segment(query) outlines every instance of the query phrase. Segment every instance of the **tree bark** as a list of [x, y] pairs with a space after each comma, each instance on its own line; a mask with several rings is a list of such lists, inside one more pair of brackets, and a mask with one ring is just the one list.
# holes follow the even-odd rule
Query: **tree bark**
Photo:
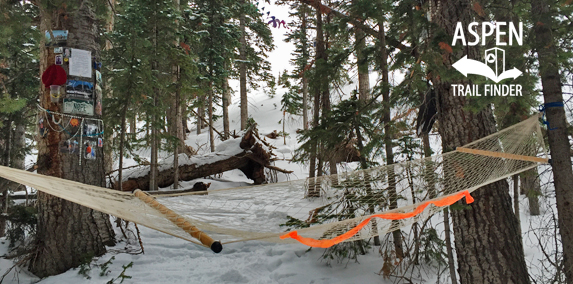
[[[549, 107], [545, 111], [549, 125], [547, 133], [549, 144], [556, 196], [558, 216], [558, 224], [563, 246], [563, 257], [564, 267], [567, 283], [573, 283], [573, 190], [573, 171], [571, 163], [571, 147], [568, 136], [566, 115], [563, 107]], [[562, 93], [556, 43], [553, 34], [556, 27], [551, 13], [553, 9], [547, 1], [537, 0], [532, 0], [532, 16], [534, 25], [535, 43], [536, 52], [538, 57], [543, 96], [545, 104], [554, 103], [563, 104], [563, 97]]]
[[307, 131], [309, 127], [308, 112], [308, 79], [304, 71], [304, 67], [306, 67], [307, 62], [307, 58], [309, 57], [307, 49], [307, 38], [306, 40], [307, 34], [306, 32], [307, 28], [307, 19], [306, 8], [305, 4], [300, 6], [301, 12], [301, 29], [300, 34], [301, 32], [302, 51], [302, 55], [305, 59], [302, 74], [302, 89], [303, 99], [302, 103], [303, 121], [303, 129]]
[[[518, 224], [514, 213], [511, 209], [511, 199], [508, 192], [508, 183], [504, 180], [483, 187], [471, 194], [475, 200], [473, 204], [467, 205], [463, 202], [465, 209], [451, 210], [454, 224], [455, 245], [458, 259], [458, 270], [461, 283], [530, 283], [524, 259], [522, 243], [518, 230]], [[454, 97], [449, 92], [449, 84], [441, 83], [438, 87], [439, 130], [442, 136], [443, 144], [443, 149], [453, 149], [495, 132], [495, 125], [491, 109], [487, 108], [476, 114], [463, 110], [467, 100], [463, 97]]]
[[[122, 180], [123, 170], [123, 163], [125, 136], [127, 129], [126, 130], [127, 113], [128, 105], [130, 105], [126, 102], [123, 107], [121, 121], [120, 143], [119, 148], [119, 155], [118, 176], [118, 180]], [[121, 185], [119, 189], [120, 191], [122, 190]]]
[[247, 72], [246, 65], [245, 61], [247, 60], [246, 53], [246, 44], [247, 46], [246, 37], [245, 18], [244, 5], [246, 5], [244, 0], [240, 0], [241, 10], [239, 18], [240, 36], [239, 41], [240, 39], [239, 56], [241, 61], [239, 64], [240, 88], [240, 102], [241, 124], [241, 130], [247, 129], [248, 111], [247, 84]]
[[134, 113], [129, 119], [129, 132], [134, 138], [137, 132], [137, 125], [136, 114]]
[[174, 184], [173, 188], [177, 189], [179, 185], [179, 153], [183, 152], [185, 148], [185, 134], [183, 130], [181, 114], [181, 92], [179, 86], [180, 82], [180, 71], [177, 67], [177, 83], [178, 85], [175, 96], [176, 114], [175, 116], [177, 140], [175, 144], [174, 151], [174, 158], [173, 162], [174, 172]]
[[525, 172], [520, 175], [521, 185], [521, 192], [526, 195], [528, 199], [530, 215], [535, 216], [541, 215], [540, 214], [539, 197], [541, 194], [539, 175], [536, 168]]
[[204, 108], [203, 106], [199, 106], [197, 112], [197, 120], [196, 124], [197, 124], [196, 134], [199, 135], [201, 134], [201, 131], [203, 127]]
[[366, 102], [370, 97], [369, 69], [369, 65], [367, 56], [363, 53], [366, 46], [365, 41], [365, 33], [359, 28], [355, 28], [355, 39], [358, 75], [359, 99]]
[[[475, 200], [472, 204], [466, 205], [464, 201], [457, 202], [465, 209], [451, 210], [454, 227], [455, 244], [458, 261], [458, 270], [461, 283], [479, 284], [484, 283], [530, 283], [525, 262], [521, 238], [518, 232], [518, 224], [512, 209], [507, 181], [502, 180], [480, 188], [472, 194]], [[443, 152], [448, 152], [468, 143], [491, 134], [496, 131], [491, 105], [478, 112], [473, 112], [466, 109], [469, 101], [465, 96], [453, 96], [450, 90], [452, 83], [461, 83], [450, 81], [441, 81], [438, 74], [432, 74], [432, 79], [437, 95], [439, 131], [442, 138]], [[446, 32], [449, 36], [453, 36], [456, 22], [469, 23], [473, 21], [471, 4], [469, 0], [460, 1], [446, 0], [434, 3], [433, 7], [437, 7], [435, 23]], [[465, 47], [463, 55], [476, 60], [480, 57], [480, 52], [474, 47]], [[449, 53], [443, 51], [443, 64], [449, 67], [454, 60]]]
[[[322, 98], [322, 118], [325, 123], [330, 113], [331, 107], [329, 85], [329, 81], [326, 76], [320, 79], [323, 83], [321, 88]], [[328, 162], [331, 176], [337, 174], [337, 164], [334, 155], [331, 154], [333, 149], [328, 149], [328, 153], [324, 148], [322, 155], [320, 155], [324, 157], [325, 162]], [[328, 62], [328, 53], [329, 43], [328, 45], [330, 33], [326, 31], [323, 42], [321, 48], [321, 53], [323, 53], [319, 57], [323, 59], [325, 64], [329, 63]], [[330, 16], [327, 16], [326, 19], [327, 24], [331, 23], [330, 22]]]
[[223, 135], [222, 139], [225, 140], [229, 139], [230, 135], [230, 128], [229, 111], [229, 107], [231, 100], [230, 89], [228, 81], [228, 77], [223, 80], [223, 94], [222, 98], [223, 116]]
[[[38, 228], [36, 238], [37, 249], [36, 253], [30, 262], [30, 271], [40, 277], [44, 277], [61, 273], [73, 267], [77, 267], [89, 256], [100, 256], [106, 252], [105, 245], [114, 245], [114, 233], [108, 215], [47, 194], [38, 192]], [[84, 161], [80, 164], [81, 155], [65, 154], [59, 154], [59, 142], [65, 138], [63, 133], [49, 130], [47, 137], [38, 139], [38, 173], [105, 187], [105, 175], [102, 157], [103, 153], [102, 148], [96, 147], [96, 160]], [[64, 22], [62, 27], [54, 27], [48, 24], [52, 21], [45, 9], [41, 9], [41, 31], [53, 28], [65, 29], [69, 31], [67, 46], [93, 51], [94, 56], [99, 57], [99, 45], [95, 42], [98, 34], [95, 22], [95, 16], [91, 1], [83, 0], [67, 7], [80, 7]], [[43, 72], [54, 60], [53, 48], [47, 47], [41, 47], [40, 71]], [[43, 87], [39, 102], [43, 107], [52, 111], [61, 112], [59, 105], [50, 102], [49, 90]]]
[[522, 232], [521, 228], [520, 215], [519, 196], [520, 196], [519, 191], [519, 174], [518, 176], [517, 174], [512, 177], [513, 181], [513, 190], [514, 198], [513, 196], [514, 209], [514, 213], [516, 217], [517, 221], [517, 226], [519, 235], [521, 236]]
[[213, 98], [214, 94], [213, 89], [213, 85], [211, 81], [210, 86], [208, 90], [208, 121], [210, 145], [211, 152], [215, 152], [215, 141], [214, 137], [213, 118]]
[[[380, 69], [382, 70], [383, 98], [383, 102], [384, 114], [383, 118], [384, 124], [384, 140], [387, 163], [389, 165], [394, 164], [393, 149], [391, 123], [391, 117], [389, 79], [387, 62], [388, 58], [386, 47], [386, 38], [384, 28], [384, 21], [382, 18], [378, 20], [378, 25], [380, 26], [378, 38], [380, 53]], [[388, 171], [388, 182], [389, 186], [388, 188], [390, 203], [390, 209], [394, 209], [397, 208], [397, 202], [398, 198], [396, 190], [396, 183], [394, 170], [391, 166]], [[392, 232], [396, 257], [399, 259], [403, 259], [404, 255], [403, 244], [401, 230], [396, 230]]]
[[[316, 42], [315, 62], [317, 63], [314, 67], [318, 66], [318, 62], [324, 52], [322, 45], [324, 41], [323, 39], [322, 24], [322, 16], [320, 10], [320, 1], [315, 7], [317, 16], [316, 21], [316, 31], [317, 33]], [[318, 154], [319, 146], [317, 141], [314, 141], [311, 148], [309, 167], [309, 178], [313, 178], [317, 176], [321, 176], [322, 163]], [[315, 127], [319, 125], [321, 102], [321, 89], [320, 82], [317, 82], [314, 87], [314, 106], [312, 126]], [[312, 184], [309, 188], [308, 196], [312, 197], [316, 197], [320, 196], [320, 188], [316, 188], [316, 184]], [[317, 165], [317, 158], [318, 160], [318, 168]]]

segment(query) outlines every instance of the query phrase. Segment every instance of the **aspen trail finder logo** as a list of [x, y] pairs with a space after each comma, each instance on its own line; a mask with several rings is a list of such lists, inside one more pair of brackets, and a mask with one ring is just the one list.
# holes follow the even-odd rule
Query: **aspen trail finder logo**
[[[496, 47], [485, 50], [484, 63], [473, 59], [468, 59], [467, 55], [453, 64], [452, 66], [466, 77], [470, 74], [481, 75], [497, 83], [503, 80], [511, 78], [515, 79], [523, 73], [515, 67], [506, 71], [506, 63], [505, 50]], [[455, 46], [458, 40], [465, 46], [474, 46], [480, 44], [485, 46], [487, 38], [495, 33], [496, 46], [501, 46], [512, 45], [514, 41], [519, 45], [522, 45], [523, 35], [523, 26], [521, 21], [517, 29], [513, 23], [500, 22], [492, 23], [487, 22], [481, 23], [481, 41], [476, 29], [478, 26], [478, 22], [473, 22], [468, 25], [468, 31], [475, 39], [467, 43], [462, 24], [458, 21], [451, 46]], [[453, 96], [489, 96], [522, 96], [522, 86], [518, 84], [485, 84], [481, 93], [478, 85], [474, 85], [452, 84]], [[508, 27], [508, 32], [502, 31], [505, 25]], [[502, 41], [508, 38], [509, 42]]]

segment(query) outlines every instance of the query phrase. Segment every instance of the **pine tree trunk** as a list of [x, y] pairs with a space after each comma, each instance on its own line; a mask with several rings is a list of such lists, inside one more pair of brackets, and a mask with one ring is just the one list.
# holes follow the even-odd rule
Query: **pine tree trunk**
[[[394, 164], [393, 149], [391, 124], [390, 103], [389, 95], [390, 95], [387, 60], [386, 40], [384, 28], [384, 20], [380, 18], [378, 22], [380, 27], [378, 36], [380, 53], [380, 68], [382, 72], [383, 95], [384, 113], [383, 122], [384, 120], [384, 139], [387, 163], [389, 165]], [[390, 203], [390, 209], [394, 209], [397, 208], [397, 202], [398, 198], [395, 186], [396, 185], [395, 174], [393, 168], [389, 168], [388, 173], [388, 182], [389, 186], [388, 188]], [[401, 230], [396, 230], [392, 232], [396, 257], [399, 259], [403, 259], [404, 255], [403, 244]]]
[[201, 134], [201, 132], [203, 125], [203, 119], [202, 119], [204, 116], [203, 112], [204, 108], [203, 106], [199, 106], [197, 110], [197, 120], [196, 124], [197, 124], [196, 134], [199, 135]]
[[536, 216], [540, 215], [539, 197], [541, 194], [539, 175], [537, 169], [535, 168], [525, 172], [520, 175], [521, 185], [521, 192], [527, 196], [529, 205], [529, 211], [532, 216]]
[[[173, 93], [169, 95], [167, 104], [169, 107], [165, 111], [165, 115], [167, 122], [167, 133], [172, 136], [176, 137], [177, 135], [177, 127], [178, 121], [176, 121], [176, 114], [177, 110], [175, 99], [175, 93]], [[172, 66], [172, 72], [175, 72], [175, 66]]]
[[[565, 112], [563, 107], [550, 107], [545, 109], [550, 128], [547, 132], [551, 156], [557, 205], [559, 230], [562, 239], [564, 268], [567, 283], [573, 283], [573, 189], [573, 171], [571, 161], [571, 147], [568, 135], [568, 125]], [[552, 9], [547, 1], [537, 0], [531, 0], [532, 7], [535, 39], [535, 45], [539, 63], [543, 97], [545, 104], [552, 103], [563, 104], [563, 98], [560, 79], [558, 53], [553, 35], [556, 25], [552, 18]]]
[[[124, 150], [125, 146], [124, 143], [127, 129], [126, 128], [127, 115], [128, 103], [126, 102], [123, 107], [121, 121], [120, 143], [119, 148], [119, 155], [118, 176], [118, 180], [121, 181], [123, 177], [123, 164]], [[119, 190], [122, 191], [121, 182], [120, 185]]]
[[7, 121], [9, 122], [5, 124], [4, 129], [4, 133], [6, 134], [6, 138], [4, 142], [3, 152], [2, 163], [7, 166], [10, 166], [11, 162], [12, 138], [13, 133], [12, 128], [12, 121]]
[[[174, 173], [174, 179], [173, 188], [178, 190], [179, 186], [179, 154], [181, 149], [183, 149], [185, 140], [181, 122], [182, 122], [181, 117], [181, 76], [180, 78], [181, 71], [179, 65], [173, 66], [174, 77], [174, 81], [176, 85], [174, 100], [174, 126], [175, 124], [174, 136], [177, 138], [173, 149], [174, 153], [173, 163]], [[180, 0], [172, 0], [177, 10], [181, 11], [180, 4]], [[177, 38], [177, 44], [179, 44], [179, 38]], [[176, 23], [178, 24], [178, 20]]]
[[364, 53], [364, 50], [366, 46], [365, 41], [365, 33], [359, 28], [355, 28], [356, 51], [358, 75], [359, 99], [365, 101], [369, 99], [370, 95], [369, 69], [368, 59]]
[[[320, 60], [324, 54], [322, 24], [322, 17], [320, 7], [320, 0], [315, 7], [316, 11], [316, 28], [317, 36], [316, 38], [315, 69], [318, 65]], [[318, 152], [322, 148], [317, 141], [313, 141], [310, 154], [309, 173], [309, 178], [317, 177], [322, 175], [321, 168], [322, 170], [322, 160]], [[314, 105], [313, 120], [312, 124], [313, 128], [319, 125], [321, 102], [322, 97], [321, 88], [321, 82], [317, 82], [314, 87]], [[313, 186], [309, 188], [308, 196], [315, 197], [320, 196], [320, 188]]]
[[208, 90], [208, 114], [209, 132], [210, 146], [211, 152], [215, 152], [215, 143], [213, 125], [213, 87], [212, 83], [210, 83], [210, 87]]
[[180, 145], [179, 147], [180, 141], [177, 141], [175, 146], [173, 155], [174, 155], [173, 161], [174, 175], [174, 181], [173, 188], [178, 190], [179, 186], [179, 151]]
[[[158, 87], [154, 85], [153, 90], [153, 109], [150, 116], [151, 120], [147, 123], [151, 125], [151, 137], [150, 178], [150, 183], [149, 187], [151, 191], [158, 191], [158, 181], [157, 183], [158, 175], [158, 148], [159, 144], [158, 142], [159, 130], [158, 132], [159, 124], [159, 112], [157, 108], [160, 95]], [[160, 32], [157, 26], [157, 21], [154, 21], [153, 35], [153, 43], [154, 53], [156, 56], [158, 55], [158, 46], [159, 44], [157, 39]], [[156, 58], [153, 59], [152, 66], [152, 73], [158, 73], [158, 66], [157, 57]], [[155, 10], [155, 15], [157, 12]]]
[[[502, 180], [483, 187], [472, 193], [475, 200], [472, 204], [465, 205], [465, 201], [458, 202], [464, 205], [464, 209], [451, 210], [452, 215], [459, 274], [461, 283], [475, 284], [490, 283], [530, 283], [525, 263], [521, 237], [518, 232], [518, 224], [512, 209], [507, 181]], [[448, 152], [477, 139], [484, 137], [496, 131], [494, 118], [490, 106], [479, 112], [473, 112], [466, 109], [469, 101], [466, 97], [453, 96], [450, 90], [451, 84], [461, 82], [442, 82], [436, 73], [432, 77], [438, 100], [438, 109], [439, 131], [442, 138], [443, 152]], [[473, 21], [470, 0], [461, 1], [447, 0], [435, 4], [436, 12], [435, 23], [449, 35], [453, 36], [456, 22], [468, 23]], [[465, 48], [464, 53], [460, 58], [465, 55], [469, 58], [479, 60], [481, 52], [475, 48]], [[454, 61], [450, 54], [445, 53], [443, 63], [447, 66]]]
[[[150, 169], [150, 191], [154, 191], [158, 190], [157, 182], [158, 168], [158, 132], [156, 123], [153, 122], [151, 132], [151, 146]], [[156, 119], [154, 114], [152, 119]]]
[[[471, 194], [475, 200], [472, 204], [465, 206], [470, 208], [452, 210], [456, 251], [458, 259], [458, 269], [461, 283], [530, 283], [524, 259], [522, 243], [518, 230], [518, 223], [512, 208], [507, 181], [503, 180], [483, 187]], [[487, 108], [476, 114], [463, 109], [468, 102], [465, 97], [453, 97], [449, 91], [450, 85], [446, 83], [435, 84], [438, 93], [439, 127], [445, 152], [495, 132], [495, 125], [491, 109]]]
[[520, 194], [519, 193], [519, 175], [515, 175], [512, 177], [513, 181], [513, 191], [514, 195], [513, 200], [514, 206], [514, 213], [516, 217], [517, 221], [518, 232], [521, 237], [522, 232], [521, 229], [520, 213], [519, 198]]
[[[302, 76], [302, 92], [303, 96], [302, 100], [303, 124], [303, 129], [307, 131], [309, 127], [308, 112], [308, 83], [308, 79], [305, 73], [303, 67]], [[301, 21], [302, 21], [300, 34], [301, 32], [302, 52], [304, 59], [305, 57], [304, 63], [305, 67], [307, 63], [308, 53], [307, 48], [307, 38], [306, 40], [307, 35], [306, 31], [307, 27], [306, 28], [307, 22], [306, 5], [300, 5], [301, 13]]]
[[134, 138], [137, 131], [137, 127], [136, 114], [133, 114], [129, 119], [129, 132]]
[[309, 101], [308, 94], [308, 79], [305, 77], [303, 77], [302, 82], [303, 103], [302, 107], [303, 115], [303, 127], [304, 131], [309, 129], [308, 110], [308, 99]]
[[[174, 183], [173, 188], [178, 190], [179, 184], [179, 153], [181, 153], [185, 146], [185, 135], [183, 129], [181, 115], [181, 91], [179, 86], [180, 82], [180, 71], [177, 67], [176, 74], [177, 85], [178, 84], [175, 95], [175, 106], [176, 113], [175, 115], [176, 133], [177, 140], [174, 149], [174, 157], [173, 161], [174, 173]], [[175, 2], [178, 4], [178, 1]]]
[[245, 61], [247, 60], [246, 53], [246, 47], [247, 43], [246, 41], [245, 18], [244, 5], [246, 5], [244, 0], [240, 1], [241, 6], [241, 10], [239, 18], [240, 36], [239, 41], [240, 39], [239, 55], [241, 61], [239, 65], [240, 89], [240, 102], [241, 124], [241, 130], [245, 130], [247, 128], [248, 112], [247, 84], [247, 72], [246, 65]]
[[224, 140], [229, 139], [230, 135], [230, 131], [229, 108], [230, 103], [231, 99], [230, 90], [228, 82], [228, 78], [223, 79], [223, 94], [222, 98], [223, 116], [223, 131], [224, 137], [221, 138]]
[[[13, 168], [25, 170], [25, 155], [24, 150], [26, 145], [25, 140], [26, 121], [20, 118], [14, 120], [14, 130], [12, 135], [11, 125], [12, 125], [11, 121], [5, 122], [8, 129], [7, 134], [9, 134], [4, 144], [6, 148], [5, 149], [8, 158], [8, 164], [5, 165]], [[0, 212], [7, 213], [9, 205], [9, 192], [17, 191], [21, 185], [17, 183], [2, 179], [2, 185], [7, 185], [1, 187], [3, 189], [0, 207]], [[0, 218], [0, 237], [5, 236], [6, 222], [6, 218]], [[26, 117], [26, 111], [22, 111], [12, 115], [17, 115], [21, 117]]]
[[[112, 172], [114, 165], [115, 160], [114, 158], [112, 145], [116, 143], [115, 139], [118, 139], [112, 135], [113, 130], [109, 129], [104, 129], [104, 134], [103, 141], [108, 144], [104, 148], [104, 168], [106, 173]], [[109, 18], [105, 26], [106, 32], [110, 33], [113, 31], [115, 20], [115, 13], [113, 12], [115, 8], [116, 0], [110, 0], [108, 6], [107, 6]], [[113, 90], [108, 87], [103, 93], [108, 98], [113, 98]], [[109, 50], [112, 48], [112, 44], [110, 40], [106, 38], [104, 50]], [[101, 84], [100, 87], [105, 88]], [[105, 112], [105, 109], [101, 110]]]
[[[354, 129], [357, 140], [357, 144], [359, 152], [362, 153], [364, 152], [363, 138], [358, 124], [356, 123], [355, 122]], [[366, 158], [364, 155], [360, 155], [359, 157], [361, 169], [365, 170], [368, 169], [368, 166]], [[374, 246], [379, 246], [381, 245], [380, 238], [377, 234], [373, 239]], [[370, 205], [369, 206], [368, 211], [371, 215], [375, 213], [374, 205], [372, 204]], [[366, 186], [367, 194], [371, 196], [371, 187], [369, 183], [367, 183]], [[373, 224], [373, 228], [377, 228], [376, 225], [376, 220], [372, 220]], [[376, 231], [378, 229], [376, 229], [372, 231]], [[365, 176], [365, 180], [367, 180], [366, 178]], [[364, 174], [368, 175], [367, 173]], [[363, 104], [358, 104], [361, 105]]]
[[[44, 277], [61, 273], [73, 267], [79, 266], [87, 256], [100, 256], [106, 252], [105, 245], [114, 245], [114, 233], [108, 215], [50, 195], [39, 192], [37, 202], [38, 210], [37, 251], [30, 263], [30, 271], [40, 277]], [[80, 164], [81, 155], [65, 154], [59, 154], [59, 142], [63, 140], [65, 134], [54, 131], [49, 131], [47, 137], [38, 139], [38, 173], [94, 185], [105, 187], [105, 176], [102, 155], [102, 148], [96, 147], [96, 160], [84, 161]], [[95, 24], [95, 16], [91, 1], [83, 0], [67, 7], [79, 7], [61, 27], [52, 27], [47, 24], [51, 22], [50, 15], [46, 14], [44, 8], [41, 14], [41, 31], [51, 28], [67, 29], [69, 33], [67, 46], [93, 51], [95, 56], [99, 56], [99, 45], [95, 42], [98, 34]], [[41, 72], [54, 62], [53, 48], [41, 47], [40, 68]], [[59, 106], [50, 102], [49, 90], [42, 87], [42, 94], [39, 100], [42, 106], [53, 111], [61, 112]]]
[[[321, 79], [323, 82], [321, 89], [322, 101], [322, 118], [325, 123], [327, 119], [330, 114], [331, 106], [330, 98], [329, 83], [326, 76]], [[337, 164], [333, 154], [329, 154], [331, 149], [324, 149], [321, 156], [323, 156], [325, 161], [323, 162], [328, 162], [331, 176], [337, 174]], [[324, 39], [321, 45], [320, 50], [321, 54], [319, 56], [323, 59], [325, 64], [329, 63], [328, 62], [328, 51], [329, 45], [327, 44], [329, 41], [329, 34], [327, 30], [323, 37]], [[328, 25], [330, 22], [330, 18], [329, 16], [325, 17]], [[322, 32], [322, 27], [319, 31]]]
[[[451, 283], [458, 283], [457, 279], [457, 275], [455, 269], [455, 263], [452, 246], [451, 237], [450, 220], [450, 216], [449, 207], [445, 207], [443, 211], [444, 221], [444, 228], [446, 251], [448, 262], [448, 267], [450, 275]], [[425, 175], [427, 178], [427, 182], [430, 187], [429, 189], [430, 193], [430, 198], [433, 198], [437, 196], [435, 185], [430, 177], [433, 173], [433, 163], [429, 161], [426, 165]], [[430, 144], [429, 135], [428, 133], [424, 133], [422, 138], [423, 142], [424, 152], [424, 157], [430, 157], [432, 154], [432, 150]]]
[[[321, 0], [318, 0], [316, 10], [317, 19], [316, 20], [316, 45], [315, 68], [320, 68], [322, 64], [326, 64], [325, 40], [324, 39], [323, 23], [322, 12], [320, 8]], [[329, 103], [322, 101], [326, 98], [323, 93], [325, 89], [326, 82], [325, 77], [320, 74], [314, 79], [319, 82], [316, 82], [315, 99], [319, 104], [315, 104], [315, 127], [319, 124], [319, 114], [322, 110], [323, 118], [324, 118], [325, 107]], [[317, 157], [316, 176], [319, 177], [323, 175], [324, 153], [324, 148], [321, 143], [317, 143], [315, 152]]]

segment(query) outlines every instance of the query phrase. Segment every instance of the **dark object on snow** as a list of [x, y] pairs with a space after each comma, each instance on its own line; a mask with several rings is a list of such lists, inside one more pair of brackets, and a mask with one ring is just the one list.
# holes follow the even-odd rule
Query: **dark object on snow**
[[271, 139], [276, 139], [280, 136], [279, 135], [275, 129], [274, 131], [266, 135], [265, 136]]
[[437, 98], [434, 89], [430, 87], [424, 96], [424, 99], [420, 107], [418, 115], [416, 128], [416, 132], [418, 136], [422, 136], [424, 134], [428, 134], [431, 130], [434, 123], [437, 117], [437, 107], [436, 102]]
[[206, 190], [210, 187], [211, 183], [206, 184], [202, 182], [199, 182], [195, 183], [192, 189], [194, 191], [208, 191]]

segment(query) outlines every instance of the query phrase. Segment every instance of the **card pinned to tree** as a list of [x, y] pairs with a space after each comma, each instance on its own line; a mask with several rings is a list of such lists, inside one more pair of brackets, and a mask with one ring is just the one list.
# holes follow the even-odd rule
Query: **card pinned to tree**
[[69, 114], [75, 114], [93, 116], [94, 112], [94, 108], [93, 101], [89, 101], [73, 99], [63, 99], [63, 112]]
[[96, 150], [92, 142], [91, 141], [87, 141], [84, 145], [84, 149], [83, 154], [85, 159], [88, 160], [95, 160], [96, 158]]
[[86, 100], [93, 100], [93, 93], [94, 87], [92, 83], [86, 81], [76, 80], [68, 80], [66, 87], [67, 98], [79, 99]]
[[69, 59], [69, 76], [77, 76], [87, 78], [92, 78], [92, 67], [91, 52], [86, 50], [76, 49], [71, 49], [71, 53]]
[[60, 53], [60, 55], [56, 55], [55, 58], [55, 64], [58, 65], [63, 65], [63, 57]]
[[68, 35], [68, 31], [66, 30], [52, 30], [51, 32], [49, 31], [45, 31], [46, 45], [46, 46], [55, 45], [65, 45], [67, 41]]
[[78, 154], [79, 152], [80, 147], [79, 146], [79, 142], [75, 139], [72, 139], [68, 140], [64, 140], [60, 142], [60, 148], [59, 146], [60, 152], [60, 153], [65, 154]]

